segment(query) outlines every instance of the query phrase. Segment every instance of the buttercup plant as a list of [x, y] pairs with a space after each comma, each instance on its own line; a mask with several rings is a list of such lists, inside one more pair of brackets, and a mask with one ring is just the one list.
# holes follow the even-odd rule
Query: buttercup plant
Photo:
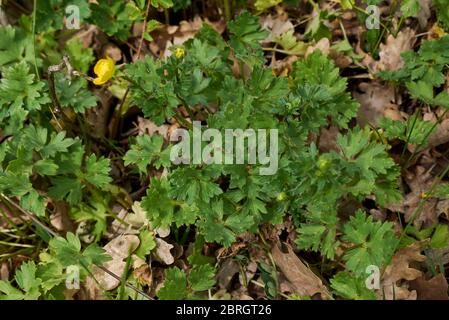
[[[214, 299], [227, 298], [245, 295], [270, 299], [309, 298], [318, 294], [323, 298], [363, 299], [390, 298], [388, 291], [401, 285], [402, 277], [387, 284], [388, 274], [407, 251], [432, 274], [444, 273], [444, 268], [426, 259], [420, 252], [447, 247], [449, 236], [448, 225], [430, 214], [449, 193], [445, 170], [432, 175], [446, 160], [429, 138], [443, 121], [449, 107], [446, 76], [449, 56], [444, 49], [448, 43], [446, 14], [439, 12], [434, 16], [443, 29], [437, 39], [417, 40], [420, 48], [402, 53], [403, 67], [374, 74], [361, 53], [377, 58], [386, 38], [417, 21], [417, 1], [403, 1], [391, 10], [391, 17], [380, 17], [379, 0], [337, 1], [330, 6], [312, 0], [299, 7], [299, 1], [216, 2], [156, 0], [96, 0], [53, 0], [23, 7], [31, 13], [0, 27], [0, 263], [6, 263], [11, 275], [0, 280], [0, 299], [64, 299], [67, 289], [79, 294], [90, 284], [104, 299]], [[361, 128], [358, 117], [376, 100], [376, 91], [353, 95], [361, 81], [374, 79], [383, 85], [395, 85], [395, 94], [403, 93], [404, 106], [398, 106], [394, 118], [377, 117]], [[299, 265], [313, 284], [295, 284], [296, 292], [289, 292], [280, 280]], [[199, 7], [213, 15], [191, 24], [170, 25]], [[225, 283], [217, 273], [229, 264], [242, 272]], [[354, 23], [363, 30], [356, 48], [346, 25]], [[420, 187], [408, 181], [414, 167], [423, 178], [431, 177]], [[288, 31], [279, 35], [272, 30], [280, 18]], [[421, 216], [425, 204], [431, 205], [427, 215]], [[436, 153], [439, 158], [434, 164], [429, 158]], [[399, 22], [386, 21], [397, 14]], [[443, 0], [434, 3], [443, 9]]]

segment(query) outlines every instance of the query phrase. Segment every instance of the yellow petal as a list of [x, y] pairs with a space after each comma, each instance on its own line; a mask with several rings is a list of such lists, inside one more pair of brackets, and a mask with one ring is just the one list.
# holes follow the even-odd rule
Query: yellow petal
[[185, 54], [185, 50], [182, 48], [177, 48], [175, 51], [175, 57], [178, 59], [182, 58]]
[[115, 65], [113, 60], [108, 56], [107, 55], [106, 59], [100, 59], [96, 64], [94, 67], [94, 72], [97, 76], [98, 77], [93, 80], [94, 84], [99, 85], [106, 83], [113, 75], [115, 71]]

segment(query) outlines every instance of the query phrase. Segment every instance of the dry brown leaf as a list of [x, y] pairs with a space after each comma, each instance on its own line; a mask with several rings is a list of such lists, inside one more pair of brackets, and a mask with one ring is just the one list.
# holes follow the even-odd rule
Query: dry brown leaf
[[269, 32], [269, 36], [262, 43], [266, 44], [272, 42], [274, 37], [280, 36], [285, 33], [289, 31], [294, 31], [294, 27], [293, 23], [284, 16], [279, 14], [275, 19], [270, 13], [269, 15], [261, 17], [261, 27]]
[[449, 199], [445, 199], [443, 200], [439, 200], [437, 204], [436, 208], [438, 215], [443, 214], [445, 215], [447, 220], [449, 220]]
[[7, 281], [9, 280], [9, 276], [10, 276], [8, 264], [7, 262], [2, 262], [0, 265], [0, 280]]
[[[394, 88], [390, 86], [385, 86], [375, 82], [364, 82], [359, 84], [359, 88], [362, 93], [354, 92], [353, 97], [359, 101], [360, 105], [357, 115], [357, 121], [360, 126], [364, 126], [370, 124], [376, 126], [379, 117], [386, 116], [394, 120], [402, 120], [406, 115], [400, 112], [397, 104], [395, 103], [396, 101]], [[400, 104], [399, 100], [398, 104]]]
[[318, 49], [325, 55], [329, 55], [330, 51], [330, 42], [328, 38], [321, 38], [317, 43], [313, 45], [308, 47], [305, 54], [305, 57], [307, 57], [317, 49]]
[[111, 57], [116, 63], [122, 59], [122, 53], [119, 47], [114, 44], [110, 43], [108, 43], [103, 50], [104, 54], [102, 55]]
[[417, 291], [417, 300], [449, 300], [448, 291], [448, 284], [444, 275], [440, 274], [428, 280], [423, 277], [418, 278], [414, 280], [410, 283], [410, 288]]
[[161, 238], [165, 238], [169, 236], [171, 231], [169, 227], [160, 227], [154, 230], [159, 237]]
[[66, 203], [62, 201], [54, 201], [53, 204], [54, 209], [53, 210], [54, 213], [50, 215], [50, 222], [53, 227], [58, 231], [71, 232], [75, 232], [75, 227], [72, 220], [70, 219], [69, 214], [70, 207]]
[[435, 178], [431, 173], [431, 168], [427, 169], [420, 165], [416, 165], [413, 169], [413, 171], [405, 171], [404, 179], [411, 190], [411, 192], [406, 195], [398, 211], [403, 212], [405, 220], [407, 223], [414, 217], [414, 225], [419, 228], [424, 227], [428, 227], [437, 223], [438, 219], [439, 213], [436, 209], [436, 207], [438, 200], [434, 198], [426, 199], [421, 208], [420, 205], [423, 200], [421, 195], [425, 192], [427, 192], [433, 183]]
[[339, 150], [336, 144], [336, 138], [339, 132], [339, 128], [335, 126], [331, 126], [328, 128], [324, 128], [321, 130], [319, 142], [319, 150], [324, 153], [324, 152], [328, 152], [332, 150], [336, 151], [340, 151]]
[[431, 2], [433, 1], [429, 0], [419, 0], [419, 3], [420, 9], [417, 16], [418, 21], [420, 26], [422, 30], [425, 30], [428, 24], [429, 19], [431, 15], [430, 8]]
[[[132, 252], [136, 250], [140, 243], [138, 236], [134, 235], [122, 235], [112, 240], [104, 246], [105, 251], [113, 258], [104, 264], [104, 267], [120, 277], [124, 271], [126, 266], [126, 262], [124, 261]], [[115, 289], [121, 282], [97, 267], [93, 266], [93, 274], [96, 280], [100, 283], [100, 287], [101, 287], [108, 291]]]
[[174, 247], [174, 246], [159, 238], [156, 238], [156, 243], [157, 245], [155, 250], [153, 253], [154, 258], [158, 261], [167, 265], [169, 265], [173, 264], [175, 259], [170, 250]]
[[217, 273], [217, 278], [216, 276], [218, 286], [222, 289], [228, 289], [228, 288], [233, 277], [240, 271], [240, 267], [238, 262], [236, 261], [231, 257], [225, 260], [221, 265]]
[[387, 70], [394, 71], [399, 69], [403, 66], [404, 62], [401, 57], [401, 53], [410, 50], [413, 46], [416, 41], [415, 31], [409, 28], [405, 28], [398, 33], [396, 37], [390, 34], [387, 39], [385, 44], [380, 44], [380, 51], [379, 53], [380, 59], [376, 67], [377, 71]]
[[434, 132], [430, 135], [428, 142], [428, 147], [431, 148], [449, 142], [449, 119], [444, 119], [436, 128]]
[[165, 138], [164, 139], [168, 140], [169, 136], [169, 132], [170, 126], [165, 124], [158, 126], [153, 122], [152, 121], [139, 116], [137, 119], [137, 123], [138, 133], [140, 135], [146, 134], [151, 135], [158, 134]]
[[153, 281], [152, 275], [152, 271], [149, 265], [145, 264], [141, 266], [135, 269], [134, 268], [133, 274], [136, 279], [140, 284], [145, 285], [151, 286]]
[[379, 290], [378, 294], [382, 300], [382, 298], [389, 300], [415, 300], [417, 296], [416, 291], [409, 289], [409, 286], [408, 282], [399, 284], [399, 282], [404, 280], [411, 281], [416, 279], [422, 275], [422, 272], [410, 266], [411, 262], [422, 262], [426, 260], [425, 256], [421, 254], [422, 246], [426, 241], [420, 241], [422, 242], [417, 242], [407, 247], [399, 249], [394, 255], [390, 264], [386, 269], [384, 273], [381, 286], [382, 290]]
[[[327, 288], [323, 284], [320, 278], [311, 271], [297, 256], [289, 245], [284, 243], [284, 245], [278, 242], [272, 245], [272, 253], [274, 261], [286, 278], [293, 286], [297, 294], [304, 296], [313, 296], [318, 293], [321, 294], [322, 299], [327, 299], [331, 296]], [[285, 251], [281, 250], [282, 245]]]

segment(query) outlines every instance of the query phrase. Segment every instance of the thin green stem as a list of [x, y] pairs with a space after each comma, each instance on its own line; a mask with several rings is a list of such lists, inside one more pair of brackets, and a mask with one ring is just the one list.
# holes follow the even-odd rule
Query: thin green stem
[[32, 26], [33, 40], [32, 49], [33, 47], [34, 64], [35, 72], [38, 79], [39, 81], [40, 79], [40, 77], [37, 64], [36, 51], [36, 36], [35, 29], [36, 21], [37, 1], [38, 0], [33, 0], [33, 17]]

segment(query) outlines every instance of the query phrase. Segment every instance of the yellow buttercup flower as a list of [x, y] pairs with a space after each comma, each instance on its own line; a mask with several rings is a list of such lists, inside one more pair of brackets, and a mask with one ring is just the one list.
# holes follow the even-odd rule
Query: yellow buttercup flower
[[94, 72], [97, 76], [93, 81], [94, 84], [98, 85], [102, 85], [106, 83], [107, 81], [111, 79], [114, 74], [115, 70], [115, 64], [113, 60], [113, 59], [108, 56], [107, 55], [106, 59], [99, 59], [94, 68]]
[[178, 59], [180, 59], [185, 55], [185, 51], [184, 48], [178, 47], [180, 48], [176, 48], [175, 52], [173, 53], [175, 53], [175, 57]]
[[442, 37], [447, 34], [446, 33], [443, 28], [441, 28], [436, 22], [432, 27], [430, 31], [430, 33], [432, 37], [437, 39]]

